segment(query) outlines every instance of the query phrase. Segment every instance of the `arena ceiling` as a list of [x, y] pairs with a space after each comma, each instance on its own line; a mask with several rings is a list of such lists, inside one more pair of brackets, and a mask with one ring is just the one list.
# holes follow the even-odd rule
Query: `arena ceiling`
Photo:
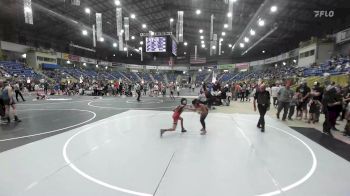
[[[228, 30], [223, 27], [228, 21], [228, 0], [120, 0], [123, 11], [123, 17], [135, 14], [136, 18], [130, 20], [130, 35], [134, 35], [136, 39], [130, 41], [128, 45], [138, 48], [141, 40], [140, 33], [149, 31], [160, 32], [175, 31], [175, 25], [178, 10], [184, 11], [184, 39], [188, 46], [179, 45], [179, 56], [188, 56], [193, 53], [194, 45], [198, 45], [200, 54], [209, 58], [209, 50], [210, 16], [214, 13], [214, 33], [218, 33], [218, 38], [223, 38], [222, 47], [223, 55], [219, 58], [225, 58], [239, 61], [264, 58], [278, 54], [297, 47], [299, 42], [307, 40], [312, 36], [323, 36], [334, 32], [349, 25], [350, 5], [349, 0], [235, 0], [232, 15], [232, 30]], [[86, 52], [68, 48], [69, 42], [89, 48], [92, 48], [92, 36], [83, 36], [81, 31], [95, 23], [95, 12], [101, 12], [103, 19], [103, 31], [106, 41], [97, 45], [97, 54], [86, 54], [110, 60], [126, 59], [124, 52], [118, 52], [111, 44], [116, 41], [116, 6], [114, 0], [81, 0], [81, 6], [71, 5], [71, 0], [32, 0], [34, 24], [30, 25], [24, 23], [23, 8], [23, 0], [1, 0], [0, 5], [0, 24], [3, 31], [0, 35], [2, 39], [37, 46], [42, 46], [46, 48], [53, 48], [83, 55]], [[336, 15], [332, 18], [315, 18], [314, 10], [334, 11]], [[247, 54], [241, 55], [244, 51], [258, 41], [274, 27], [278, 28], [254, 47]], [[238, 47], [238, 43], [244, 43], [243, 37], [250, 37], [249, 43], [245, 43], [245, 48]], [[128, 61], [138, 62], [140, 57], [136, 54], [131, 57], [129, 56]], [[200, 47], [201, 43], [200, 35], [203, 35], [206, 45], [206, 49]], [[261, 27], [257, 22], [258, 18], [264, 19], [265, 25]], [[249, 29], [254, 29], [256, 33], [255, 37], [249, 34]], [[274, 5], [278, 7], [277, 11], [272, 13], [270, 9]], [[170, 18], [176, 19], [171, 28]], [[87, 14], [84, 8], [90, 8], [91, 13]], [[142, 29], [142, 24], [147, 24], [147, 29]], [[234, 51], [228, 44], [235, 45]], [[196, 14], [197, 9], [201, 10], [200, 15]], [[203, 33], [198, 33], [201, 28]], [[89, 35], [93, 34], [89, 30]], [[223, 31], [226, 35], [222, 36]]]

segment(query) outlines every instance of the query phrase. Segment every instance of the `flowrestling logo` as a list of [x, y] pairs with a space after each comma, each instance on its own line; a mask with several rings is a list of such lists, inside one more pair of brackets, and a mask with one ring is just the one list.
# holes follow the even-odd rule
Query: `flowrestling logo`
[[314, 17], [317, 18], [331, 18], [335, 16], [335, 12], [332, 10], [314, 10]]

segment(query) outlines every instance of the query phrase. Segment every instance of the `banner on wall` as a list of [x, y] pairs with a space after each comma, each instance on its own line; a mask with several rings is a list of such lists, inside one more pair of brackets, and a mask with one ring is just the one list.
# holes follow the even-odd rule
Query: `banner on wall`
[[80, 56], [73, 55], [69, 55], [69, 57], [68, 57], [70, 61], [80, 62]]
[[130, 64], [126, 64], [125, 67], [131, 69], [143, 69], [143, 65], [138, 65]]
[[173, 69], [169, 66], [158, 66], [158, 68], [157, 66], [158, 70], [169, 70]]
[[250, 67], [262, 65], [264, 65], [264, 60], [258, 60], [260, 61], [256, 61], [250, 62]]
[[190, 70], [197, 70], [202, 69], [203, 71], [204, 68], [200, 66], [201, 67], [196, 66], [192, 66], [191, 65]]
[[337, 33], [336, 34], [336, 44], [339, 44], [350, 40], [350, 28], [346, 29]]
[[100, 65], [107, 66], [112, 66], [112, 63], [111, 62], [103, 61], [98, 61], [99, 66]]
[[236, 68], [235, 67], [235, 65], [233, 64], [225, 64], [223, 65], [218, 65], [218, 69], [223, 70], [228, 70]]
[[67, 60], [69, 60], [69, 54], [65, 53], [62, 53], [62, 59]]
[[149, 70], [156, 70], [157, 68], [157, 66], [146, 66], [146, 69]]
[[178, 67], [180, 66], [177, 66], [173, 67], [173, 70], [180, 71], [184, 71], [188, 70], [188, 67], [182, 66]]
[[236, 68], [240, 70], [243, 69], [248, 69], [249, 67], [249, 63], [239, 63], [241, 64], [236, 64], [235, 67]]
[[93, 64], [97, 64], [97, 60], [89, 58], [84, 57], [80, 57], [80, 62], [85, 63]]

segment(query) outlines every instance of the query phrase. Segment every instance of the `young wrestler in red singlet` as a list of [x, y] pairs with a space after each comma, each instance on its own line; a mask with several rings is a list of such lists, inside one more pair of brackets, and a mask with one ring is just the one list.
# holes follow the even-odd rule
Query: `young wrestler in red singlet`
[[160, 136], [161, 136], [167, 131], [175, 131], [177, 126], [178, 120], [182, 121], [181, 122], [181, 124], [182, 132], [186, 132], [186, 131], [183, 125], [183, 118], [181, 116], [182, 112], [186, 109], [190, 109], [186, 106], [187, 104], [187, 99], [183, 98], [181, 100], [181, 105], [178, 106], [173, 110], [174, 112], [172, 117], [174, 122], [173, 123], [173, 127], [169, 129], [161, 129], [160, 132]]

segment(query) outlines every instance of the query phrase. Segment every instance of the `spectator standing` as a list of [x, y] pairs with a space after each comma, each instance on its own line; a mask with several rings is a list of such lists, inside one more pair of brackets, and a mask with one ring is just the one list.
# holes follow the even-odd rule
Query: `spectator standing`
[[241, 101], [245, 101], [246, 94], [247, 88], [247, 84], [245, 82], [242, 84], [241, 93]]
[[[47, 95], [48, 89], [49, 84], [47, 83], [49, 82], [45, 81], [44, 86], [44, 94]], [[17, 92], [16, 94], [16, 100], [17, 98]]]
[[235, 87], [235, 100], [236, 102], [241, 91], [241, 86], [238, 84], [236, 84]]
[[323, 132], [332, 136], [331, 129], [334, 125], [335, 127], [336, 119], [336, 113], [335, 106], [342, 104], [340, 103], [342, 102], [337, 102], [336, 97], [336, 91], [335, 87], [331, 84], [330, 84], [326, 86], [326, 87], [322, 101], [323, 107], [323, 112], [325, 115], [325, 120], [323, 124]]
[[300, 104], [302, 112], [300, 117], [303, 118], [303, 112], [305, 115], [304, 119], [307, 120], [308, 120], [307, 115], [308, 115], [307, 106], [308, 102], [309, 104], [309, 97], [311, 90], [307, 85], [307, 84], [304, 80], [301, 85], [298, 88], [297, 86], [296, 92], [300, 93], [302, 97], [301, 99], [301, 103]]
[[139, 83], [136, 83], [135, 88], [137, 95], [137, 101], [140, 102], [141, 100], [140, 101], [141, 93], [141, 87]]
[[17, 81], [14, 85], [15, 94], [17, 102], [20, 100], [18, 100], [18, 96], [19, 94], [23, 102], [26, 100], [24, 99], [22, 94], [20, 90], [20, 87], [18, 82]]
[[277, 101], [278, 103], [278, 99], [277, 96], [278, 98], [279, 87], [278, 85], [274, 84], [271, 89], [271, 95], [273, 99], [273, 104], [276, 108], [278, 104]]
[[290, 103], [292, 100], [294, 94], [293, 90], [290, 89], [290, 82], [287, 82], [286, 86], [281, 88], [280, 89], [278, 93], [278, 103], [277, 118], [280, 119], [280, 113], [282, 110], [282, 109], [284, 110], [282, 120], [285, 121], [287, 117], [289, 108], [290, 107]]
[[264, 84], [262, 84], [255, 94], [254, 99], [253, 105], [254, 107], [254, 111], [256, 111], [257, 110], [256, 103], [258, 104], [258, 109], [260, 116], [257, 126], [259, 128], [261, 128], [261, 132], [264, 132], [265, 130], [265, 121], [264, 117], [267, 111], [269, 110], [270, 106], [270, 95], [268, 91], [266, 91], [266, 88]]
[[295, 93], [290, 103], [289, 111], [288, 116], [288, 120], [292, 121], [293, 120], [292, 118], [294, 114], [296, 106], [297, 106], [298, 102], [298, 98], [299, 94], [297, 93]]
[[232, 94], [231, 100], [234, 100], [235, 98], [235, 85], [236, 87], [235, 83], [232, 83], [231, 87], [230, 85], [230, 90]]
[[[319, 103], [323, 102], [322, 101], [322, 100], [324, 89], [325, 88], [321, 87], [319, 82], [314, 82], [314, 87], [313, 87], [311, 95], [312, 95], [314, 101], [318, 102]], [[314, 121], [317, 122], [319, 122], [319, 118], [321, 111], [321, 104], [317, 104], [315, 108], [315, 117]]]

